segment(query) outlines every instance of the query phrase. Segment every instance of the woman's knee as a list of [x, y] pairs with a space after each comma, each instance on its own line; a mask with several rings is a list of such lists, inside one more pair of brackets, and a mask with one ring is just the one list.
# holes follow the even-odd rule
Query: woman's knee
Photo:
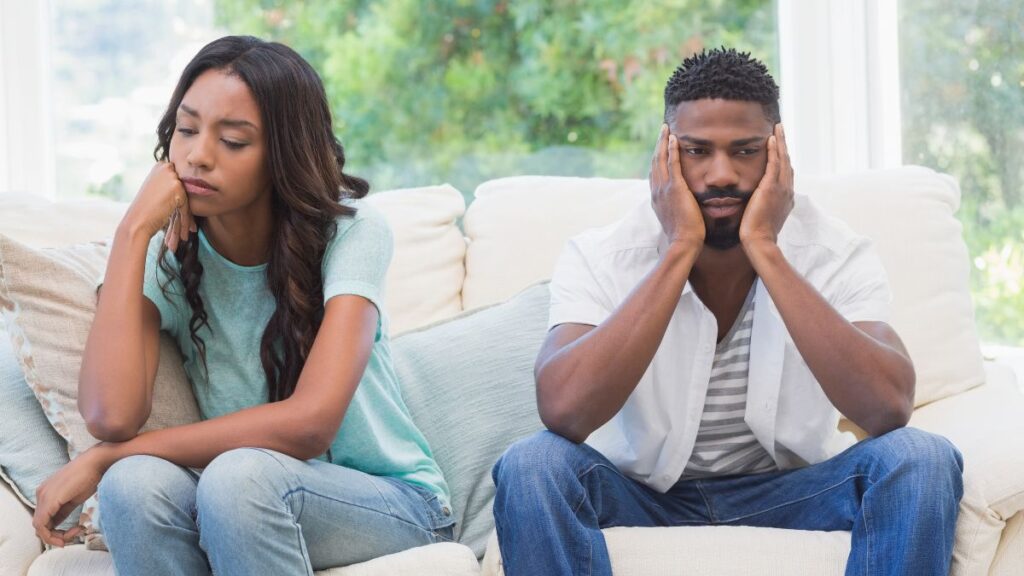
[[241, 448], [226, 452], [218, 456], [203, 470], [198, 483], [196, 501], [200, 523], [215, 517], [229, 515], [239, 521], [244, 521], [248, 516], [247, 511], [252, 511], [274, 500], [280, 501], [288, 492], [287, 470], [276, 455], [266, 450], [254, 448]]
[[146, 517], [161, 518], [168, 510], [181, 507], [190, 500], [195, 484], [188, 471], [173, 463], [157, 457], [145, 455], [137, 455], [120, 460], [110, 467], [102, 478], [98, 488], [98, 494], [104, 513], [100, 519], [123, 518], [132, 517], [137, 518]]

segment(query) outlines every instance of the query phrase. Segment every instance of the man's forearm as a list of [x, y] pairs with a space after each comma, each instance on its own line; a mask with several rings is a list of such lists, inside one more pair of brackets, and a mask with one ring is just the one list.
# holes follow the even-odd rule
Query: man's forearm
[[656, 265], [608, 319], [547, 359], [537, 370], [538, 398], [542, 417], [553, 430], [574, 441], [581, 442], [620, 410], [643, 376], [659, 347], [700, 249], [672, 244]]
[[905, 424], [913, 403], [914, 374], [912, 364], [903, 353], [869, 335], [843, 318], [816, 289], [794, 270], [775, 243], [765, 242], [745, 249], [749, 259], [768, 290], [797, 348], [826, 395], [842, 414], [873, 435], [878, 435]]

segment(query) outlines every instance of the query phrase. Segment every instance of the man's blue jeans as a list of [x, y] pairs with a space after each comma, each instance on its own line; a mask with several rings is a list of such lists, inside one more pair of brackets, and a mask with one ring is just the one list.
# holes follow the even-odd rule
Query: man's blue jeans
[[[962, 457], [947, 439], [909, 427], [861, 442], [829, 460], [805, 468], [753, 475], [679, 481], [664, 495], [623, 475], [612, 463], [587, 444], [578, 445], [546, 430], [511, 445], [492, 470], [497, 489], [494, 512], [505, 572], [508, 576], [531, 575], [611, 575], [610, 561], [601, 529], [616, 526], [673, 526], [738, 525], [826, 531], [852, 531], [851, 550], [846, 569], [846, 576], [891, 575], [946, 576], [949, 571], [959, 501], [962, 495]], [[737, 542], [735, 554], [743, 554], [743, 542]], [[686, 558], [679, 558], [680, 566], [685, 567]]]
[[381, 477], [317, 460], [302, 461], [269, 449], [245, 448], [224, 452], [200, 473], [153, 456], [133, 456], [115, 463], [102, 478], [99, 489], [101, 508], [100, 522], [118, 575], [247, 575], [313, 575], [313, 571], [361, 562], [414, 547], [452, 540], [454, 518], [430, 491], [394, 478]]

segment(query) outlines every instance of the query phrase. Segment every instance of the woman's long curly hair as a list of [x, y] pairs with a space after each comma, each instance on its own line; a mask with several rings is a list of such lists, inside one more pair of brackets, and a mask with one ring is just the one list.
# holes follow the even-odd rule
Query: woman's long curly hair
[[[208, 70], [219, 70], [236, 76], [248, 86], [260, 110], [267, 153], [265, 161], [271, 189], [273, 226], [266, 272], [268, 287], [277, 304], [261, 338], [260, 357], [269, 388], [269, 403], [288, 398], [293, 392], [324, 316], [322, 260], [327, 246], [336, 231], [336, 218], [355, 215], [354, 209], [338, 202], [343, 198], [362, 198], [370, 191], [366, 180], [344, 174], [344, 149], [333, 133], [330, 109], [320, 77], [302, 57], [287, 46], [246, 36], [228, 36], [209, 43], [187, 64], [157, 129], [158, 143], [153, 154], [158, 161], [168, 161], [179, 105], [195, 79]], [[191, 311], [189, 333], [205, 367], [207, 351], [199, 330], [208, 324], [208, 316], [198, 289], [204, 272], [198, 257], [199, 243], [196, 233], [179, 245], [174, 255], [180, 266], [180, 275], [165, 261], [167, 246], [162, 247], [158, 259], [160, 267], [173, 281], [180, 280]], [[202, 228], [205, 219], [196, 217], [196, 224]]]

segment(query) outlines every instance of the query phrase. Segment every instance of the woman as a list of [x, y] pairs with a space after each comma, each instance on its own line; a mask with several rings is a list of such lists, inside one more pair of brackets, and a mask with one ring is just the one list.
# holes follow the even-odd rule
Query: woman
[[[248, 37], [226, 37], [208, 44], [186, 67], [158, 128], [157, 163], [117, 228], [81, 370], [79, 405], [91, 433], [103, 441], [71, 462], [41, 486], [34, 524], [43, 541], [59, 546], [77, 535], [79, 527], [63, 532], [53, 529], [73, 508], [99, 489], [103, 531], [119, 574], [303, 574], [453, 538], [448, 489], [426, 443], [402, 401], [390, 357], [382, 284], [392, 251], [391, 232], [382, 216], [360, 200], [370, 188], [366, 182], [343, 173], [344, 150], [333, 134], [328, 104], [318, 74], [297, 54], [285, 46]], [[161, 331], [169, 332], [178, 343], [204, 420], [197, 423], [135, 435], [150, 413]]]

